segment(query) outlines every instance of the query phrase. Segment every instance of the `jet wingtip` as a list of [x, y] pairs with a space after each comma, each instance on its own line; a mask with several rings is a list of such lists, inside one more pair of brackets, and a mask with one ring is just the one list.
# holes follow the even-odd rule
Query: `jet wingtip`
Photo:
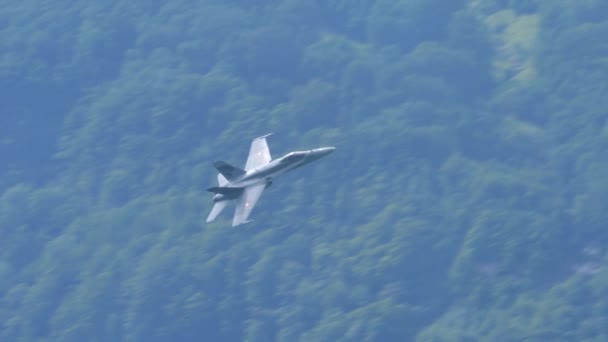
[[263, 135], [253, 139], [254, 140], [263, 139], [274, 134], [275, 133], [269, 133], [264, 135]]
[[236, 227], [242, 225], [244, 225], [252, 222], [255, 220], [248, 220], [237, 224], [233, 224], [232, 228], [233, 227]]
[[215, 221], [217, 214], [216, 216], [212, 215], [213, 213], [211, 212], [207, 218], [206, 221], [207, 224], [212, 223], [214, 221]]

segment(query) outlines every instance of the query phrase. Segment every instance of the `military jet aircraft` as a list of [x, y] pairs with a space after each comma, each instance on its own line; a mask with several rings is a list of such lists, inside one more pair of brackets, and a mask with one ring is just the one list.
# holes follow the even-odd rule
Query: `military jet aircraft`
[[277, 159], [272, 159], [266, 139], [271, 133], [254, 139], [251, 144], [249, 153], [244, 170], [222, 161], [217, 161], [213, 164], [219, 172], [217, 176], [218, 186], [209, 188], [206, 190], [215, 194], [213, 198], [214, 205], [207, 218], [208, 223], [213, 221], [232, 200], [236, 201], [236, 209], [233, 216], [232, 227], [252, 221], [246, 221], [262, 193], [272, 182], [277, 176], [321, 158], [334, 151], [336, 147], [326, 147], [303, 151], [291, 152]]

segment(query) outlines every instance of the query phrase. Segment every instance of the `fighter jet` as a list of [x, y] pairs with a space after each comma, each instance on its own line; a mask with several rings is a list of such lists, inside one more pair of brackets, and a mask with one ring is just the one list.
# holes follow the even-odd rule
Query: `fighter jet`
[[207, 218], [207, 223], [212, 222], [232, 200], [237, 202], [232, 222], [232, 227], [251, 222], [247, 220], [263, 191], [270, 186], [275, 178], [282, 174], [321, 158], [334, 151], [336, 147], [326, 147], [303, 151], [297, 151], [291, 152], [277, 159], [272, 159], [266, 139], [271, 133], [254, 139], [251, 144], [249, 153], [244, 170], [222, 161], [217, 161], [213, 164], [219, 172], [217, 176], [218, 186], [209, 188], [206, 190], [215, 194], [213, 198], [214, 205]]

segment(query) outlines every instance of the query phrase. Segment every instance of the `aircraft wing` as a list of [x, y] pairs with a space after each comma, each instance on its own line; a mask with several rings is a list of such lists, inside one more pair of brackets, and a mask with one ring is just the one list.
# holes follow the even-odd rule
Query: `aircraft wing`
[[268, 164], [271, 160], [271, 156], [268, 145], [266, 139], [270, 134], [268, 134], [254, 139], [251, 144], [249, 153], [245, 168], [245, 170], [249, 170]]
[[237, 226], [241, 224], [246, 223], [249, 216], [255, 205], [260, 197], [266, 186], [266, 183], [260, 183], [258, 184], [252, 185], [245, 188], [242, 194], [238, 199], [236, 205], [236, 209], [233, 218], [232, 227]]
[[207, 218], [206, 222], [209, 223], [215, 220], [216, 218], [223, 210], [228, 204], [228, 201], [222, 201], [214, 203], [213, 207]]

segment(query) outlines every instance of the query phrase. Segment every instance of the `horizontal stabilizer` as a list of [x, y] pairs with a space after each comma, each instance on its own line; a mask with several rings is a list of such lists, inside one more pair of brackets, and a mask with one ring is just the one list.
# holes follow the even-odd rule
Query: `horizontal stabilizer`
[[245, 173], [244, 169], [238, 168], [227, 163], [222, 161], [217, 161], [213, 163], [213, 164], [220, 173], [221, 174], [229, 181], [231, 181], [245, 174]]
[[242, 192], [244, 188], [226, 187], [211, 187], [207, 189], [206, 190], [206, 191], [225, 195], [230, 196], [236, 196]]

